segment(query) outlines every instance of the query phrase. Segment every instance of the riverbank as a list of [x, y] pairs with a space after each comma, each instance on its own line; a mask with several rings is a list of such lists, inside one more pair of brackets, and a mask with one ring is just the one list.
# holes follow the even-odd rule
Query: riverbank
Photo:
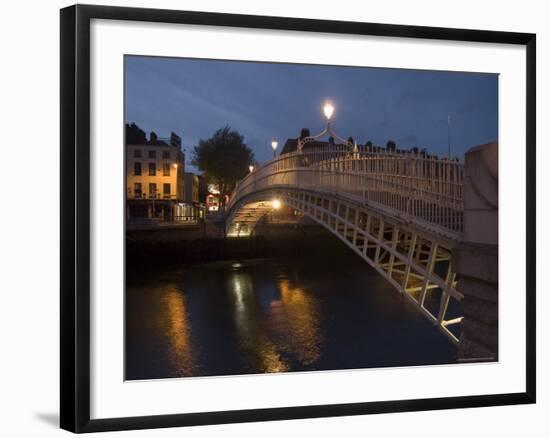
[[201, 263], [217, 261], [307, 255], [321, 252], [350, 251], [329, 232], [319, 225], [275, 224], [259, 225], [254, 236], [237, 238], [215, 238], [203, 237], [198, 230], [163, 230], [161, 236], [158, 231], [141, 231], [127, 232], [126, 239], [126, 263], [129, 268], [140, 268], [146, 266], [162, 266], [186, 263]]

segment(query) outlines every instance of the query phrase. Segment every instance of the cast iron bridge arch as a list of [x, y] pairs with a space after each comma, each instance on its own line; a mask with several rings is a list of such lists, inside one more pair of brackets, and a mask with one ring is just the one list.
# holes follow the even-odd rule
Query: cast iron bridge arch
[[324, 226], [361, 257], [399, 291], [403, 294], [455, 344], [459, 342], [462, 294], [458, 289], [452, 262], [452, 248], [462, 241], [464, 204], [463, 197], [464, 168], [462, 163], [423, 156], [416, 153], [376, 152], [343, 146], [333, 146], [299, 151], [278, 156], [252, 172], [239, 182], [226, 209], [226, 236], [236, 237], [250, 234], [261, 217], [273, 208], [272, 201], [278, 199]]

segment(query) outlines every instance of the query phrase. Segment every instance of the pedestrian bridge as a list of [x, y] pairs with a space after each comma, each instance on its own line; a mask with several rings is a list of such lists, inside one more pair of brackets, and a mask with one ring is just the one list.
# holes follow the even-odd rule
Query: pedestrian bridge
[[451, 257], [452, 249], [463, 240], [464, 201], [463, 196], [464, 167], [462, 163], [411, 152], [372, 150], [344, 145], [333, 145], [316, 148], [302, 149], [276, 157], [253, 171], [238, 183], [227, 207], [225, 228], [227, 237], [238, 237], [252, 234], [257, 223], [266, 213], [272, 210], [274, 202], [281, 202], [311, 218], [326, 228], [352, 249], [406, 297], [453, 342], [458, 345], [462, 318], [461, 301], [464, 295], [459, 291]]

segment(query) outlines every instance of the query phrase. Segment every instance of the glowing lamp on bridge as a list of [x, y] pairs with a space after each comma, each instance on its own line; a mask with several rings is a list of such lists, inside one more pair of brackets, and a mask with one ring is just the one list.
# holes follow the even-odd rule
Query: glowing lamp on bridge
[[334, 112], [334, 106], [330, 103], [328, 102], [324, 104], [323, 110], [324, 114], [328, 122], [331, 118]]
[[272, 202], [272, 207], [275, 209], [279, 209], [281, 206], [281, 201], [278, 199], [274, 199]]
[[278, 145], [278, 143], [276, 139], [274, 137], [271, 142], [271, 145], [273, 150], [274, 158], [276, 155], [276, 149]]
[[254, 169], [254, 166], [252, 165], [250, 165], [249, 168], [250, 173], [252, 173]]

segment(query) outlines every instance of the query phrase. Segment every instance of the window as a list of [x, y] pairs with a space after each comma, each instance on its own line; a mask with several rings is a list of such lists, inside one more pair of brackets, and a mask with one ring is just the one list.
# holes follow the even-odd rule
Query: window
[[133, 157], [136, 158], [141, 158], [142, 156], [142, 150], [140, 149], [134, 149]]
[[155, 176], [156, 174], [156, 163], [149, 163], [149, 176]]
[[142, 169], [141, 162], [134, 162], [134, 175], [138, 176], [142, 174]]
[[171, 185], [168, 183], [164, 183], [163, 186], [163, 197], [166, 198], [170, 198], [171, 192]]
[[170, 151], [163, 151], [162, 154], [162, 158], [165, 159], [170, 159]]
[[163, 165], [163, 176], [170, 176], [170, 163], [166, 162], [164, 162]]
[[156, 151], [154, 150], [149, 150], [148, 153], [148, 158], [153, 159], [157, 158], [156, 157]]
[[149, 183], [149, 197], [152, 198], [156, 198], [157, 192], [156, 183]]
[[134, 194], [135, 198], [142, 198], [142, 184], [140, 183], [134, 183]]

